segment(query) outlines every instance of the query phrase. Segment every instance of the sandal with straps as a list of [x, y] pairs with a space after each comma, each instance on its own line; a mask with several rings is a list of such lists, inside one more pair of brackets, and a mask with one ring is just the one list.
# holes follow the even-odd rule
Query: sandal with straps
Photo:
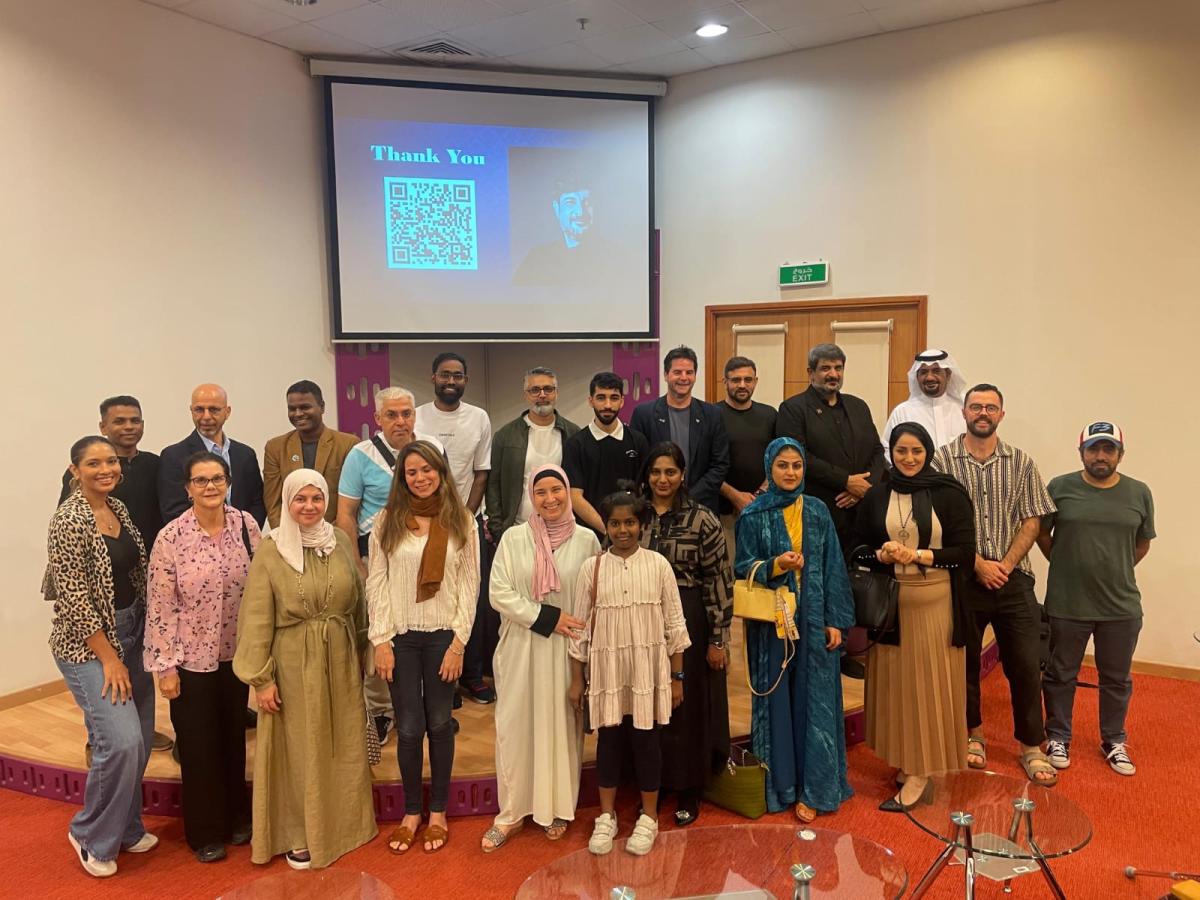
[[548, 840], [555, 841], [559, 840], [564, 836], [569, 825], [569, 821], [558, 817], [555, 817], [550, 825], [544, 826], [545, 833]]
[[[1058, 772], [1052, 765], [1048, 757], [1038, 748], [1021, 753], [1020, 762], [1030, 782], [1045, 787], [1051, 787], [1057, 784], [1058, 778]], [[1040, 774], [1050, 774], [1051, 778], [1042, 779], [1035, 777]]]
[[415, 837], [413, 833], [409, 828], [402, 826], [398, 826], [392, 830], [387, 839], [387, 847], [390, 852], [397, 855], [401, 855], [408, 851], [415, 841]]
[[[986, 769], [987, 763], [987, 743], [984, 738], [972, 736], [967, 739], [967, 764], [969, 768], [979, 770]], [[978, 757], [979, 762], [972, 762], [971, 757]], [[978, 745], [978, 749], [973, 749], [971, 745]]]
[[[446, 828], [439, 825], [430, 824], [425, 827], [418, 838], [422, 844], [425, 853], [434, 853], [442, 849], [448, 844], [449, 834]], [[424, 844], [433, 844], [437, 842], [441, 843], [429, 848], [425, 848]]]
[[818, 815], [818, 811], [801, 802], [797, 802], [794, 806], [794, 813], [799, 821], [806, 824], [813, 822]]
[[[501, 848], [509, 839], [523, 828], [524, 821], [509, 827], [507, 831], [496, 825], [490, 826], [481, 838], [481, 848], [484, 853], [491, 853]], [[490, 846], [484, 842], [490, 842]]]

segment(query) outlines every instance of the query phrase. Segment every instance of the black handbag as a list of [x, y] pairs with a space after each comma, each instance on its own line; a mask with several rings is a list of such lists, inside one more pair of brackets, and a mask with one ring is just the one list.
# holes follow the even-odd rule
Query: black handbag
[[889, 573], [877, 571], [864, 561], [860, 561], [860, 556], [873, 558], [873, 549], [866, 545], [861, 545], [853, 550], [849, 556], [848, 575], [854, 600], [856, 625], [868, 630], [874, 637], [872, 643], [876, 643], [881, 636], [896, 626], [898, 611], [899, 584]]

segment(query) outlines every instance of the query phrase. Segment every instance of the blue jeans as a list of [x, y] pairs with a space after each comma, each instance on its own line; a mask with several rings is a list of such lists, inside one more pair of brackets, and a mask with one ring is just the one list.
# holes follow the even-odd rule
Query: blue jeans
[[111, 694], [101, 695], [104, 680], [102, 664], [96, 658], [81, 664], [55, 660], [84, 716], [93, 755], [86, 783], [83, 808], [71, 821], [70, 832], [91, 857], [100, 861], [114, 860], [121, 848], [133, 845], [146, 833], [142, 818], [142, 780], [151, 749], [154, 718], [154, 680], [143, 669], [144, 607], [136, 606], [116, 611], [116, 629], [129, 673], [133, 697], [132, 702], [112, 704]]

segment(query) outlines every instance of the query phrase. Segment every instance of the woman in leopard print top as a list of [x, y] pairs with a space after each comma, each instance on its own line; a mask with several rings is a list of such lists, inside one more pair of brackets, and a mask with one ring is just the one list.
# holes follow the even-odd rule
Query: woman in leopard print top
[[141, 538], [124, 505], [110, 495], [122, 476], [115, 448], [105, 438], [94, 436], [81, 439], [71, 449], [71, 473], [78, 487], [58, 508], [50, 523], [48, 539], [49, 563], [44, 587], [46, 598], [55, 604], [50, 643], [56, 663], [84, 715], [93, 751], [82, 810], [72, 819], [67, 837], [85, 870], [98, 878], [115, 874], [117, 851], [144, 852], [153, 848], [158, 839], [145, 831], [141, 816], [141, 783], [152, 742], [154, 706], [153, 682], [142, 666], [147, 556]]

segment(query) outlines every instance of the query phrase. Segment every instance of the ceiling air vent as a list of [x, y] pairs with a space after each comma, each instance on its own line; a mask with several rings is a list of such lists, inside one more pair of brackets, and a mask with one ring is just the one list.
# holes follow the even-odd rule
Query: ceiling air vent
[[471, 58], [481, 55], [470, 49], [445, 40], [438, 40], [409, 47], [396, 49], [391, 52], [398, 56], [423, 59]]

